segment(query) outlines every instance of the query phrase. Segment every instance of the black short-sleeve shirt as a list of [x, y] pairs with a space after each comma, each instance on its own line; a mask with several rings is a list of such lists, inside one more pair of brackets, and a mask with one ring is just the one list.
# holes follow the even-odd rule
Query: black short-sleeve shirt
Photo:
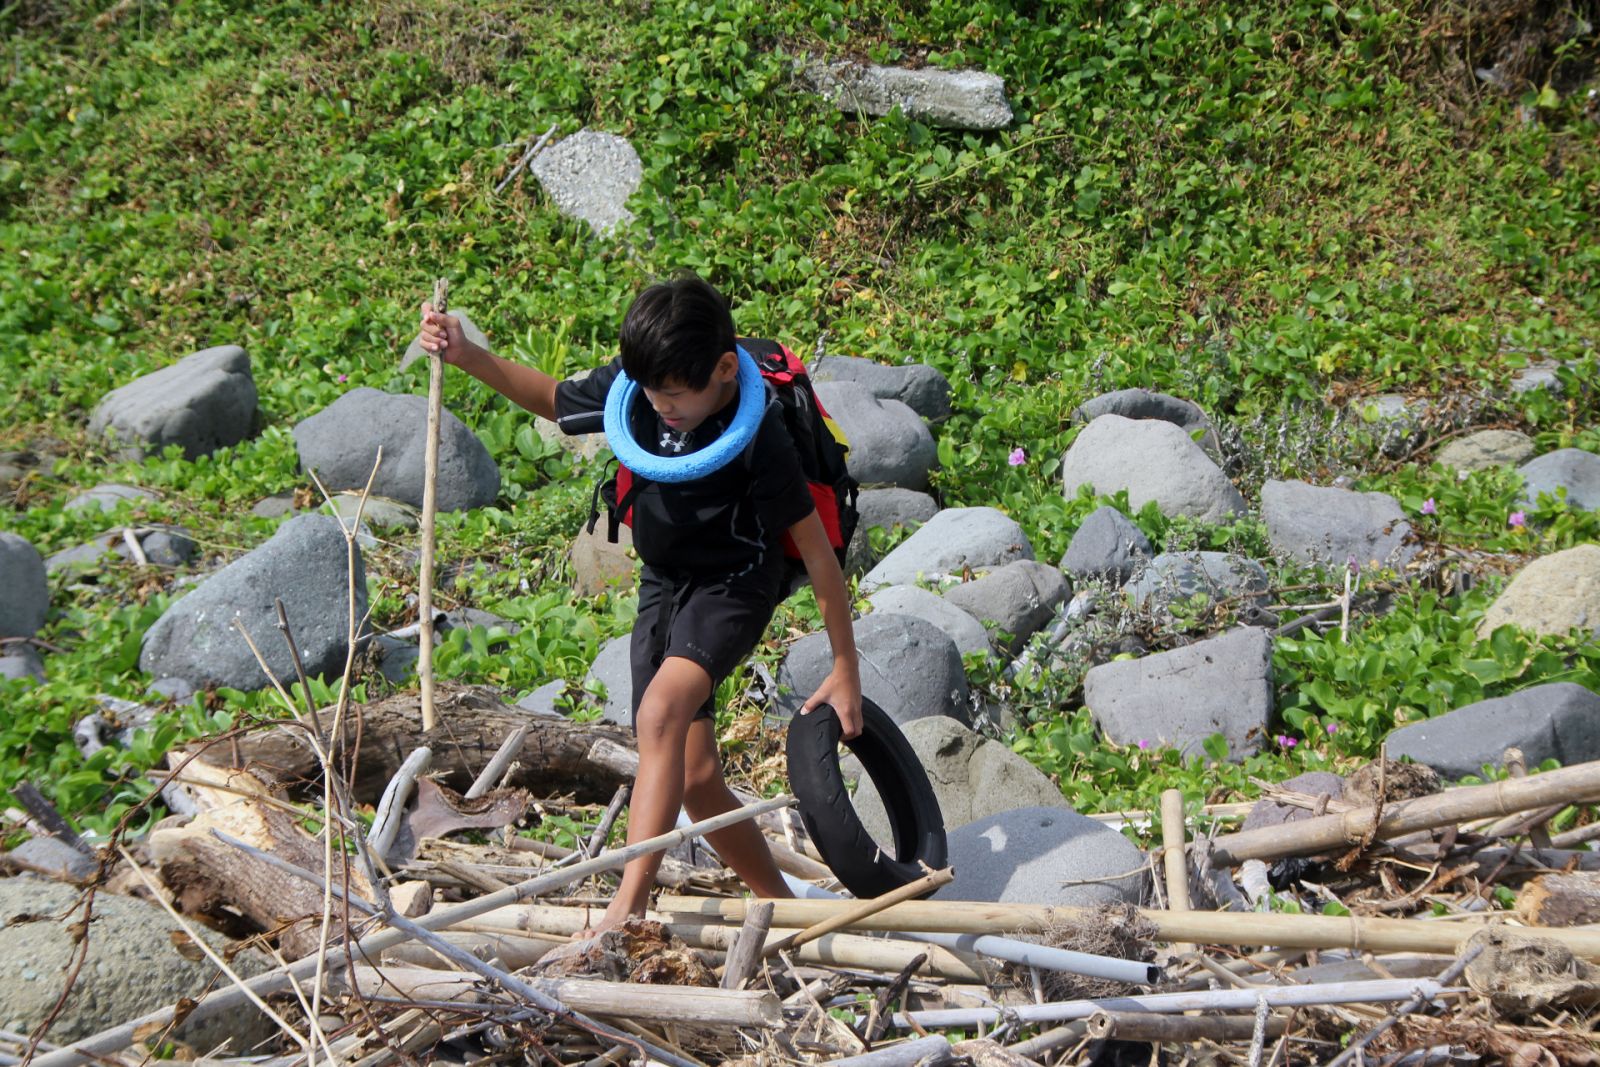
[[[647, 482], [634, 501], [632, 525], [635, 548], [643, 562], [655, 568], [704, 575], [779, 574], [783, 568], [782, 535], [816, 507], [778, 405], [769, 401], [752, 444], [740, 456], [710, 475], [684, 483]], [[687, 455], [711, 444], [730, 425], [737, 408], [737, 398], [687, 435], [676, 434], [663, 424], [640, 391], [629, 418], [637, 445], [657, 455]], [[581, 380], [560, 382], [555, 393], [558, 426], [568, 434], [602, 432], [606, 396], [620, 369], [620, 357]]]

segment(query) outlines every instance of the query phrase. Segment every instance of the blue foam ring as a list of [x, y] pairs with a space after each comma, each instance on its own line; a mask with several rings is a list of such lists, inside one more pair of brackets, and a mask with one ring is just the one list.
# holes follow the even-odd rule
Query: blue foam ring
[[733, 422], [711, 445], [683, 456], [670, 457], [653, 454], [642, 448], [632, 436], [627, 416], [638, 394], [639, 386], [620, 370], [609, 389], [604, 410], [603, 428], [609, 444], [619, 461], [640, 477], [663, 483], [682, 483], [706, 476], [722, 468], [743, 452], [754, 438], [766, 404], [765, 383], [753, 358], [740, 346], [736, 346], [739, 365], [738, 377], [739, 403]]

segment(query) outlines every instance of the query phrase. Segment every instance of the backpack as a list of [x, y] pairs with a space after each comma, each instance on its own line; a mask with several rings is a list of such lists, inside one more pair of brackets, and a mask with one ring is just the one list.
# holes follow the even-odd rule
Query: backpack
[[[817, 513], [841, 567], [858, 520], [857, 504], [858, 484], [847, 471], [848, 440], [839, 425], [829, 417], [819, 399], [803, 363], [787, 346], [771, 341], [741, 337], [740, 344], [755, 361], [774, 401], [780, 405], [784, 424], [797, 449], [800, 466], [811, 493]], [[632, 527], [632, 502], [648, 481], [618, 462], [616, 473], [596, 487], [587, 529], [592, 532], [598, 519], [599, 505], [603, 500], [608, 514], [608, 541], [617, 542], [619, 522]], [[796, 564], [802, 559], [788, 532], [782, 537], [785, 556]], [[744, 456], [744, 463], [754, 462], [749, 449]]]

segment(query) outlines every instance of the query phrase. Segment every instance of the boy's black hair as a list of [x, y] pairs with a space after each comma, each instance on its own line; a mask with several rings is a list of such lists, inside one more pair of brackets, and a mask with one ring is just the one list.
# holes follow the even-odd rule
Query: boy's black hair
[[690, 271], [644, 289], [632, 302], [622, 322], [619, 343], [622, 365], [628, 376], [644, 387], [653, 389], [675, 384], [698, 390], [706, 387], [721, 355], [735, 349], [735, 329], [728, 301], [714, 287]]

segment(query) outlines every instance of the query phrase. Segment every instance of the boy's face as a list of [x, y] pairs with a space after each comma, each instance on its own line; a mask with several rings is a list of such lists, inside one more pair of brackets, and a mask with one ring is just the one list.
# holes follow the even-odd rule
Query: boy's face
[[695, 390], [676, 382], [667, 382], [657, 389], [644, 388], [643, 392], [657, 414], [668, 427], [679, 433], [686, 433], [693, 430], [733, 400], [737, 394], [738, 361], [735, 352], [726, 352], [719, 360], [708, 383], [703, 389]]

